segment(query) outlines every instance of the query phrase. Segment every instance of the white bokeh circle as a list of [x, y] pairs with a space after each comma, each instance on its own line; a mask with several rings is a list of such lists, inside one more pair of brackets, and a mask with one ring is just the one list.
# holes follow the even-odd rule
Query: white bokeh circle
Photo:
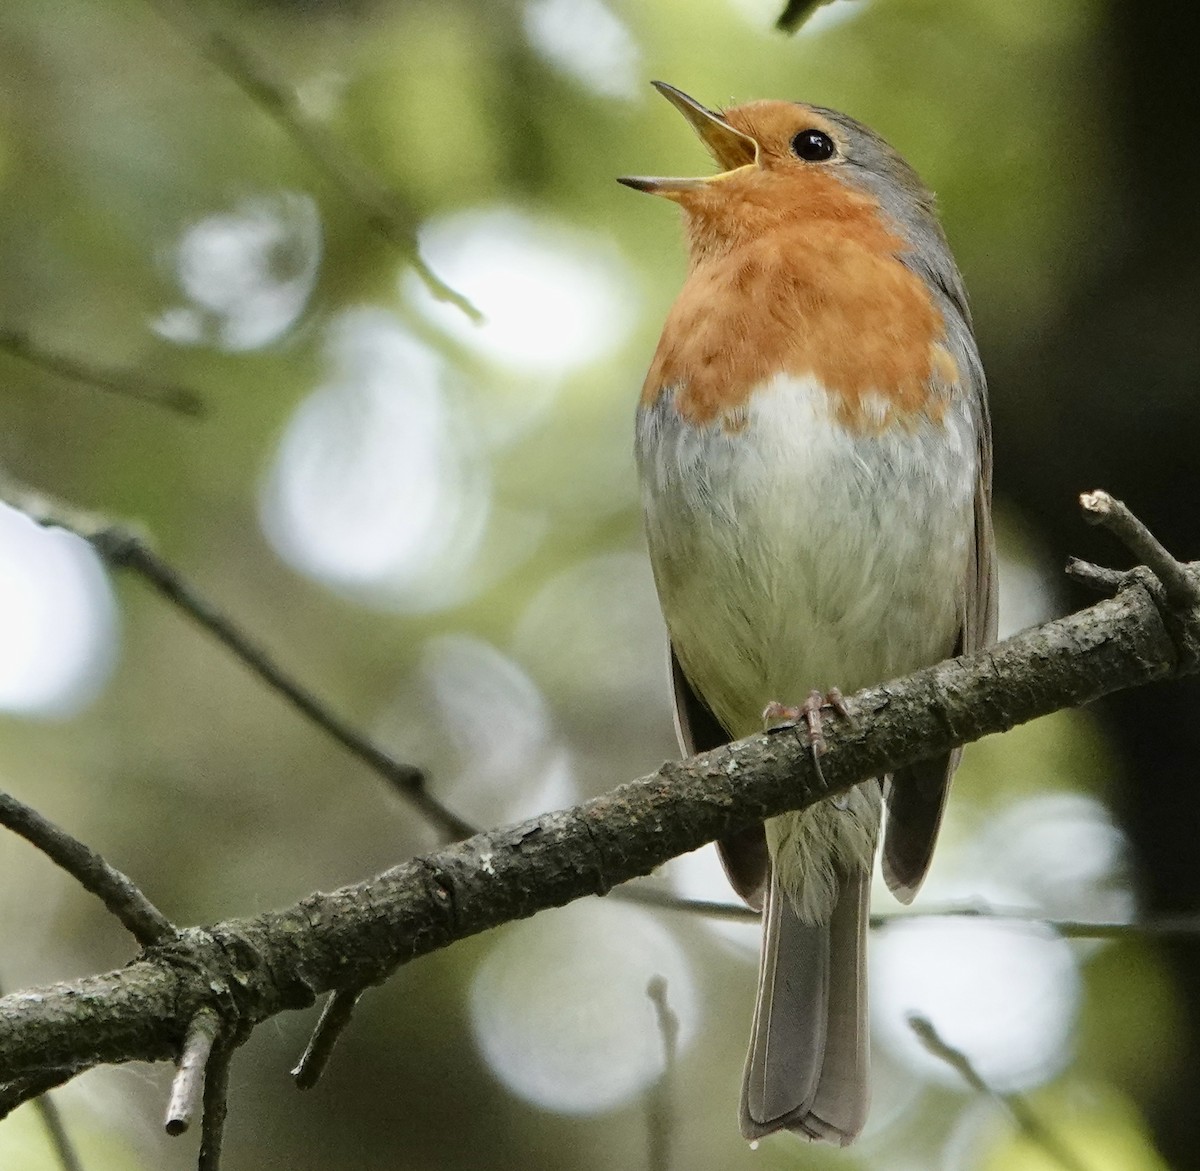
[[35, 716], [67, 716], [90, 701], [107, 679], [116, 660], [117, 612], [109, 580], [94, 550], [83, 540], [60, 529], [43, 528], [16, 510], [0, 503], [0, 675], [0, 710]]
[[1025, 1091], [1059, 1074], [1070, 1061], [1072, 1036], [1080, 1002], [1081, 981], [1071, 944], [1045, 925], [983, 918], [915, 918], [872, 934], [870, 958], [873, 1033], [897, 1062], [923, 1077], [956, 1088], [963, 1084], [957, 1072], [924, 1048], [909, 1025], [910, 1013], [928, 1018], [946, 1043], [966, 1054], [982, 1078], [1000, 1092]]
[[649, 913], [630, 905], [589, 899], [510, 927], [478, 967], [470, 991], [470, 1018], [479, 1049], [498, 1078], [515, 1094], [545, 1110], [572, 1115], [594, 1115], [618, 1107], [654, 1083], [664, 1071], [663, 1043], [647, 988], [654, 977], [665, 978], [668, 1003], [679, 1022], [678, 1044], [682, 1050], [694, 1035], [698, 1011], [697, 994], [688, 959], [670, 932]]
[[456, 307], [435, 299], [412, 271], [406, 272], [403, 282], [407, 297], [421, 314], [463, 346], [503, 367], [528, 374], [559, 375], [606, 356], [627, 338], [637, 318], [636, 278], [604, 238], [541, 216], [535, 217], [506, 206], [463, 212], [427, 223], [420, 232], [422, 254], [435, 272], [453, 288], [465, 295], [481, 312], [484, 320], [475, 324]]

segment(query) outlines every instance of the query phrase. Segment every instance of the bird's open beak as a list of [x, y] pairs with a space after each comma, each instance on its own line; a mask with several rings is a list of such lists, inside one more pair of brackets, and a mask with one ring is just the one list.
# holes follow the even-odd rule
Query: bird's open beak
[[685, 178], [621, 177], [619, 182], [634, 189], [673, 198], [686, 192], [706, 187], [745, 167], [755, 165], [759, 147], [753, 139], [735, 129], [717, 113], [708, 109], [678, 89], [663, 82], [653, 81], [654, 87], [683, 114], [723, 171], [708, 177]]

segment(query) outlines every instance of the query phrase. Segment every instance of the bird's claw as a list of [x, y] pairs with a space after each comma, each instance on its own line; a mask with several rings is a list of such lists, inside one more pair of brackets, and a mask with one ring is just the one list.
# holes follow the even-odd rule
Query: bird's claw
[[787, 730], [798, 730], [802, 722], [806, 732], [807, 745], [811, 752], [815, 766], [820, 774], [820, 758], [827, 750], [827, 744], [824, 736], [822, 712], [828, 709], [846, 721], [851, 718], [843, 696], [839, 689], [834, 688], [824, 694], [814, 689], [799, 707], [785, 705], [776, 701], [769, 703], [763, 711], [764, 730], [769, 733]]

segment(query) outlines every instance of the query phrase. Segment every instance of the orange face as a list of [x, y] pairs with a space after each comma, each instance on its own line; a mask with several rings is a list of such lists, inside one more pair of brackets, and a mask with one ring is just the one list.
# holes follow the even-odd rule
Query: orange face
[[688, 279], [672, 309], [643, 390], [644, 406], [670, 390], [680, 413], [699, 425], [719, 420], [727, 427], [740, 426], [753, 391], [779, 375], [814, 378], [830, 393], [836, 415], [848, 426], [871, 430], [941, 415], [958, 372], [943, 342], [944, 321], [923, 280], [899, 260], [907, 247], [870, 192], [843, 178], [848, 144], [842, 128], [812, 108], [780, 101], [758, 101], [713, 114], [674, 89], [658, 87], [684, 113], [724, 171], [708, 178], [623, 180], [627, 185], [672, 199], [685, 211], [692, 262]]

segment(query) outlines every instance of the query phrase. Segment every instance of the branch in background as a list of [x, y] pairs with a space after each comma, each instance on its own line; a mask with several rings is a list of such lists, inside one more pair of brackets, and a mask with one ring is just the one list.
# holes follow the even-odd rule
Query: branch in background
[[148, 378], [136, 370], [111, 369], [43, 349], [34, 344], [25, 332], [0, 325], [0, 351], [59, 377], [116, 395], [144, 402], [185, 415], [200, 416], [205, 412], [204, 403], [197, 393], [189, 389]]
[[818, 8], [834, 0], [787, 0], [786, 6], [776, 22], [776, 28], [780, 31], [790, 34], [798, 30]]
[[173, 0], [150, 0], [153, 5], [286, 134], [347, 198], [362, 210], [370, 227], [388, 243], [401, 251], [432, 295], [439, 300], [453, 304], [475, 322], [483, 320], [479, 310], [465, 297], [436, 276], [420, 253], [416, 233], [416, 217], [399, 195], [358, 159], [322, 124], [307, 114], [292, 88], [276, 76], [268, 63], [215, 24], [210, 7]]
[[[1162, 915], [1121, 922], [1105, 922], [1048, 918], [1037, 911], [1027, 908], [1004, 908], [979, 902], [873, 914], [870, 918], [870, 928], [877, 930], [933, 919], [967, 918], [1030, 924], [1048, 928], [1065, 938], [1090, 939], [1187, 938], [1200, 936], [1200, 914]], [[726, 901], [709, 901], [684, 898], [652, 885], [634, 885], [617, 892], [624, 900], [660, 909], [738, 922], [758, 923], [761, 915], [745, 905]]]
[[66, 1130], [56, 1103], [48, 1093], [41, 1093], [35, 1100], [35, 1106], [41, 1117], [57, 1159], [63, 1171], [83, 1171], [83, 1166]]
[[648, 1113], [649, 1145], [647, 1163], [648, 1171], [670, 1171], [674, 1107], [673, 1083], [680, 1025], [678, 1018], [668, 1003], [668, 981], [661, 975], [656, 975], [649, 981], [646, 992], [655, 1010], [656, 1021], [663, 1048], [664, 1066], [662, 1076], [648, 1094]]
[[1126, 575], [1118, 594], [1077, 613], [1022, 633], [997, 646], [861, 692], [847, 702], [853, 719], [831, 723], [819, 777], [810, 754], [794, 735], [759, 734], [662, 769], [582, 805], [481, 834], [337, 891], [313, 894], [288, 908], [181, 933], [123, 969], [0, 1000], [0, 1085], [42, 1068], [172, 1057], [191, 1020], [205, 1007], [216, 1010], [231, 1037], [284, 1010], [306, 1007], [323, 991], [377, 983], [403, 964], [479, 932], [589, 894], [600, 894], [708, 841], [780, 813], [808, 806], [858, 783], [1064, 707], [1077, 706], [1119, 690], [1195, 672], [1195, 662], [1181, 652], [1180, 636], [1190, 636], [1194, 613], [1163, 615], [1164, 594], [1147, 572]]
[[102, 900], [107, 908], [144, 947], [162, 942], [174, 935], [176, 929], [128, 877], [109, 865], [102, 857], [23, 803], [0, 790], [0, 824], [28, 841], [74, 878], [87, 890]]
[[446, 841], [469, 836], [476, 830], [429, 793], [422, 770], [400, 762], [334, 713], [327, 705], [280, 667], [273, 658], [236, 624], [199, 593], [135, 531], [103, 517], [68, 509], [43, 497], [0, 484], [0, 493], [5, 501], [42, 526], [62, 528], [89, 542], [110, 568], [130, 570], [152, 585], [158, 593], [215, 637], [272, 690], [284, 697], [301, 714], [377, 773], [439, 829]]
[[944, 1041], [928, 1018], [915, 1013], [908, 1015], [907, 1022], [915, 1035], [927, 1051], [953, 1068], [970, 1088], [1000, 1104], [1010, 1115], [1023, 1134], [1066, 1171], [1088, 1171], [1086, 1166], [1041, 1119], [1022, 1096], [1016, 1093], [1002, 1094], [985, 1081], [965, 1054]]

